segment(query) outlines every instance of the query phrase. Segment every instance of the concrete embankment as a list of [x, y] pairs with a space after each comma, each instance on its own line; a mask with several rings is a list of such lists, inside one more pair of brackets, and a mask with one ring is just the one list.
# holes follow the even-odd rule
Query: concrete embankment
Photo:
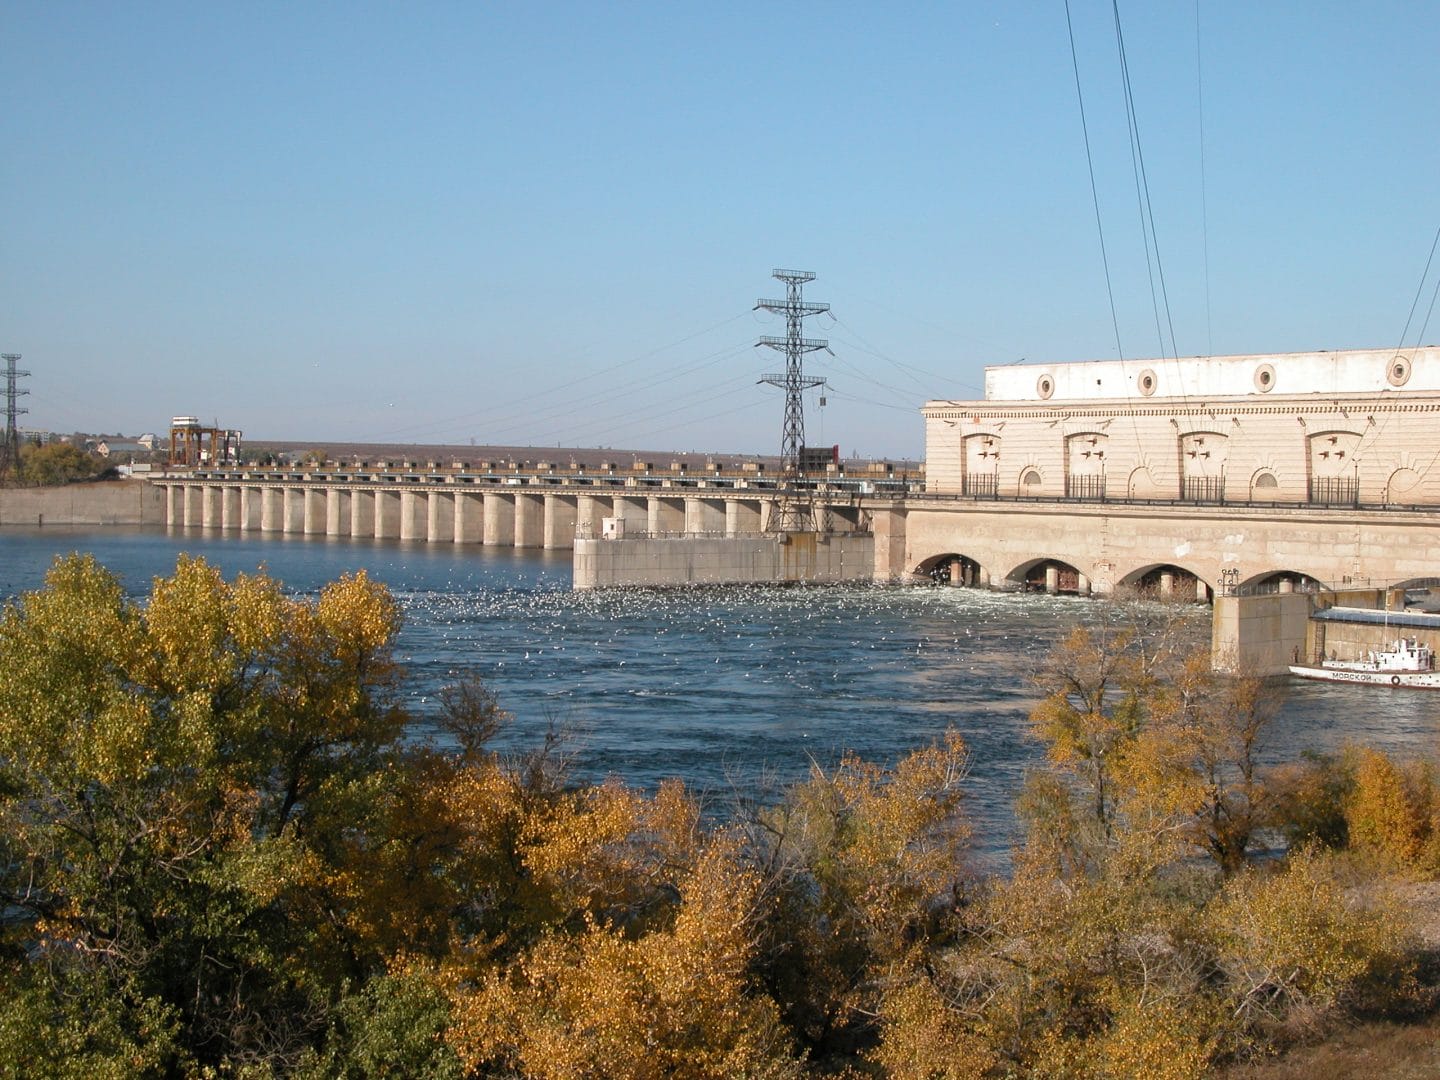
[[35, 526], [40, 525], [164, 525], [166, 520], [163, 490], [141, 480], [120, 480], [92, 483], [72, 484], [53, 487], [0, 489], [0, 526], [13, 525]]
[[574, 586], [579, 589], [612, 586], [668, 586], [694, 584], [737, 584], [801, 582], [831, 583], [875, 580], [874, 539], [871, 535], [798, 533], [780, 536], [655, 538], [651, 539], [575, 539]]

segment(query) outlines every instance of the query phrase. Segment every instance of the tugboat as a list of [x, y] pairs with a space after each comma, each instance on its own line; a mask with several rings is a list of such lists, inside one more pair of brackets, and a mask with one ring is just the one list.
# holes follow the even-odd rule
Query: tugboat
[[1296, 676], [1315, 680], [1369, 684], [1399, 688], [1440, 689], [1440, 672], [1435, 669], [1435, 655], [1430, 647], [1411, 639], [1398, 639], [1384, 650], [1368, 652], [1365, 658], [1349, 661], [1323, 660], [1320, 666], [1290, 665], [1289, 672]]

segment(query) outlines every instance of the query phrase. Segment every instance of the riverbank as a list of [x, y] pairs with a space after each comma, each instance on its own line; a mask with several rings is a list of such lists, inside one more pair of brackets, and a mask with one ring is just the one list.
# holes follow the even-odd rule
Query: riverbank
[[132, 479], [72, 484], [50, 487], [0, 489], [0, 526], [27, 526], [68, 525], [80, 526], [165, 525], [164, 492], [145, 481]]

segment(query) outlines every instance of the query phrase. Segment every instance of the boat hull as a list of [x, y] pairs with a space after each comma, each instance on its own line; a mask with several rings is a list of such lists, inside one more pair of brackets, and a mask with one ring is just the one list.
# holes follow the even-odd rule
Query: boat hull
[[1400, 688], [1440, 690], [1440, 671], [1406, 672], [1349, 670], [1344, 668], [1314, 667], [1293, 664], [1288, 668], [1292, 675], [1313, 680], [1362, 684]]

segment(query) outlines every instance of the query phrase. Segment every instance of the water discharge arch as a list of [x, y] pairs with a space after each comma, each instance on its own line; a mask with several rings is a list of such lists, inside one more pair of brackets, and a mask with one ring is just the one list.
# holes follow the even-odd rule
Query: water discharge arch
[[1213, 597], [1213, 590], [1200, 574], [1189, 568], [1173, 563], [1153, 563], [1138, 568], [1120, 578], [1116, 584], [1119, 589], [1132, 590], [1143, 595], [1166, 599], [1191, 600], [1202, 603], [1209, 602]]
[[1056, 558], [1042, 557], [1025, 562], [1011, 570], [1005, 577], [1005, 587], [1022, 591], [1086, 595], [1092, 590], [1089, 577], [1072, 564]]
[[1281, 568], [1261, 572], [1246, 579], [1239, 584], [1238, 591], [1244, 594], [1255, 595], [1274, 593], [1307, 592], [1319, 592], [1326, 591], [1331, 587], [1320, 578], [1292, 568]]
[[917, 565], [912, 576], [918, 580], [930, 580], [937, 583], [970, 586], [989, 585], [989, 575], [977, 560], [964, 554], [950, 552], [927, 558]]

